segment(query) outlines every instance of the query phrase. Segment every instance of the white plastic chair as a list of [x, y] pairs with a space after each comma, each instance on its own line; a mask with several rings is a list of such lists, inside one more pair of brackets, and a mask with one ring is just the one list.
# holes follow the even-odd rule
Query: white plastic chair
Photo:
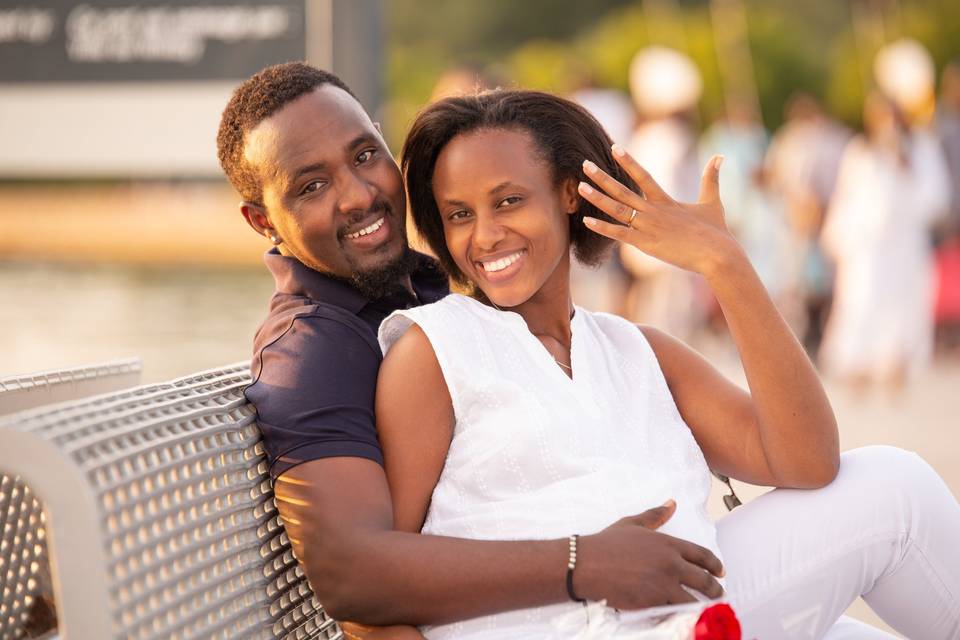
[[[226, 638], [299, 640], [342, 637], [338, 625], [323, 612], [296, 561], [277, 514], [253, 409], [241, 393], [250, 380], [246, 362], [165, 383], [140, 387], [27, 411], [0, 418], [0, 472], [21, 478], [43, 505], [60, 636], [67, 639], [118, 638], [159, 639]], [[30, 552], [23, 536], [0, 552], [4, 560]]]

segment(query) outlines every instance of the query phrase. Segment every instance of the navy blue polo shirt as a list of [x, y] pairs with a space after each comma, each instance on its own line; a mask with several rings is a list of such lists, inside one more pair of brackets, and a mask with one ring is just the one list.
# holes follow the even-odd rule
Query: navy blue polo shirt
[[347, 456], [366, 458], [384, 464], [375, 428], [374, 405], [377, 376], [382, 357], [377, 338], [378, 325], [393, 311], [439, 300], [448, 293], [448, 281], [435, 262], [421, 253], [411, 278], [416, 297], [405, 291], [371, 301], [347, 283], [335, 280], [271, 249], [263, 259], [277, 282], [267, 318], [256, 333], [251, 371], [254, 381], [245, 391], [246, 398], [255, 406], [273, 479], [297, 464], [326, 457]]

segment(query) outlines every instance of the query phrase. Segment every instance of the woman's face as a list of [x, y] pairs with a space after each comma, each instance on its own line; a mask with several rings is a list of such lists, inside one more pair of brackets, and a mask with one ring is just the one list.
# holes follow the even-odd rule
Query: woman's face
[[433, 178], [433, 193], [442, 219], [447, 247], [461, 272], [479, 287], [489, 300], [502, 307], [514, 307], [528, 301], [549, 281], [566, 276], [566, 270], [557, 267], [569, 265], [569, 214], [575, 211], [578, 200], [573, 185], [555, 185], [548, 165], [541, 157], [530, 134], [520, 129], [485, 129], [456, 136], [441, 150], [436, 163]]

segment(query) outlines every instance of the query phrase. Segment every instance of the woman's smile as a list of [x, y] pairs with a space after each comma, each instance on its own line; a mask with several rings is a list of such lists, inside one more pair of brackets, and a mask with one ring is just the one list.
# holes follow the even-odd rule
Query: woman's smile
[[526, 248], [514, 251], [506, 252], [498, 252], [497, 254], [486, 256], [475, 263], [485, 278], [490, 282], [497, 283], [510, 279], [522, 269], [527, 253]]

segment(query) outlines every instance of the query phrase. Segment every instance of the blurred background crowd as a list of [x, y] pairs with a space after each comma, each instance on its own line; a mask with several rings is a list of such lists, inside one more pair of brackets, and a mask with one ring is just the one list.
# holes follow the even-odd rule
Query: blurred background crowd
[[[628, 69], [629, 97], [613, 89], [585, 85], [570, 94], [605, 123], [610, 134], [633, 153], [667, 191], [679, 200], [696, 200], [702, 167], [714, 153], [727, 157], [720, 183], [729, 222], [777, 305], [823, 370], [858, 388], [880, 384], [897, 391], [939, 351], [945, 354], [958, 347], [960, 276], [957, 265], [960, 236], [960, 59], [944, 65], [939, 100], [935, 100], [936, 66], [926, 46], [911, 38], [900, 38], [876, 50], [865, 89], [859, 132], [836, 118], [814, 94], [797, 88], [784, 102], [782, 120], [773, 132], [765, 126], [757, 88], [739, 65], [719, 116], [702, 127], [697, 117], [704, 79], [696, 64], [681, 51], [655, 44], [636, 52]], [[602, 274], [579, 273], [596, 304], [693, 341], [723, 326], [719, 310], [702, 279], [653, 259], [630, 247], [622, 247]]]

